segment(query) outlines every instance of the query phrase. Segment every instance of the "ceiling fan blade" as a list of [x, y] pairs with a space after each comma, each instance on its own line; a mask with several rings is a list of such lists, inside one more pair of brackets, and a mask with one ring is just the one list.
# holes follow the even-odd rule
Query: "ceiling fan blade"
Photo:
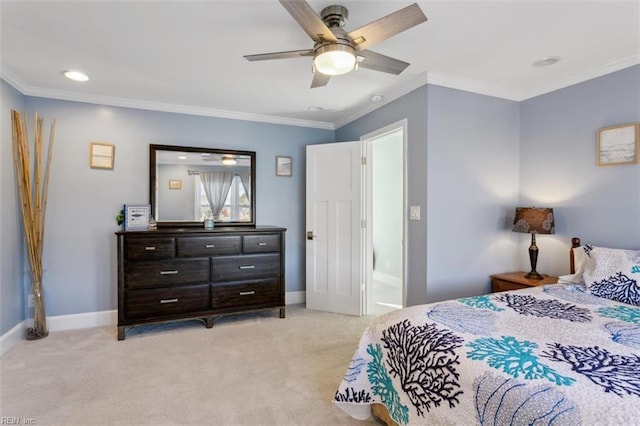
[[280, 2], [290, 14], [309, 36], [314, 42], [325, 41], [337, 41], [336, 37], [306, 1], [302, 0], [280, 0]]
[[380, 42], [386, 39], [426, 21], [426, 17], [416, 2], [410, 6], [406, 7], [348, 33], [348, 37], [352, 39], [357, 50], [362, 50], [367, 49]]
[[313, 79], [312, 81], [311, 88], [321, 87], [327, 85], [331, 77], [332, 76], [326, 75], [316, 71], [313, 75]]
[[392, 74], [398, 75], [404, 71], [410, 64], [369, 50], [358, 51], [357, 55], [363, 58], [358, 64], [359, 67]]
[[271, 60], [274, 59], [286, 59], [313, 55], [313, 49], [306, 49], [304, 50], [287, 51], [259, 54], [250, 55], [246, 55], [243, 57], [249, 61]]

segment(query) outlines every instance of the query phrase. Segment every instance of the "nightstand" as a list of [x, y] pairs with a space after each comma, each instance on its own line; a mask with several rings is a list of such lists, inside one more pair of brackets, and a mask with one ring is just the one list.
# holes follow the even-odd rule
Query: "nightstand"
[[523, 276], [528, 273], [520, 271], [518, 272], [514, 272], [501, 274], [491, 275], [492, 293], [498, 292], [523, 289], [525, 288], [557, 283], [559, 277], [547, 276], [546, 274], [542, 280], [538, 280], [528, 279]]

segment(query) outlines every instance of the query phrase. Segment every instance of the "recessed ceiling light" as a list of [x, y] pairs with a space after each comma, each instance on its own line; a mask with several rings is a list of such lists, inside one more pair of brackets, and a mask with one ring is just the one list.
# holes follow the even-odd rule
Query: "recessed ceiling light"
[[383, 100], [384, 96], [381, 94], [373, 94], [370, 98], [371, 101], [374, 102], [379, 102]]
[[68, 71], [64, 71], [63, 74], [68, 79], [81, 82], [85, 82], [89, 80], [89, 77], [85, 74], [79, 71], [76, 71], [70, 70]]
[[562, 58], [555, 56], [551, 56], [549, 57], [545, 57], [540, 59], [533, 62], [531, 66], [534, 67], [544, 67], [556, 64]]

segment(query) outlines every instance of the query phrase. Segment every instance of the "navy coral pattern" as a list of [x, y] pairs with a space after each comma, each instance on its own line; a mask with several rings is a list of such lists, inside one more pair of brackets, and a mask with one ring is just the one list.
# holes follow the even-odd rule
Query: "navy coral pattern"
[[618, 272], [618, 273], [600, 281], [598, 281], [590, 285], [590, 291], [593, 295], [607, 299], [614, 300], [633, 305], [640, 305], [640, 285], [637, 280], [631, 278], [622, 272]]
[[363, 334], [334, 398], [336, 406], [358, 419], [366, 419], [370, 404], [383, 404], [394, 421], [401, 425], [449, 424], [470, 425], [546, 425], [637, 424], [640, 414], [640, 307], [598, 297], [562, 284], [409, 307], [373, 319]]
[[463, 340], [448, 330], [439, 328], [436, 324], [427, 324], [414, 326], [408, 319], [391, 326], [383, 331], [382, 341], [386, 350], [387, 360], [390, 375], [399, 379], [403, 389], [416, 410], [418, 415], [422, 415], [433, 407], [437, 407], [444, 403], [450, 407], [454, 407], [459, 401], [459, 396], [463, 393], [458, 382], [459, 375], [457, 371], [460, 356], [455, 351], [461, 347]]

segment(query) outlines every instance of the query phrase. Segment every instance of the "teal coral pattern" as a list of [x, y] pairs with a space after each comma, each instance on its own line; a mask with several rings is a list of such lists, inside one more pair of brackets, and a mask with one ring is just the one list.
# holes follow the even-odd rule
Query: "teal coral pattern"
[[560, 375], [554, 370], [546, 365], [539, 362], [537, 356], [533, 353], [533, 349], [539, 348], [536, 343], [528, 341], [519, 341], [511, 336], [502, 336], [502, 339], [488, 338], [481, 338], [466, 344], [472, 349], [467, 354], [467, 358], [478, 361], [486, 360], [490, 367], [501, 370], [505, 373], [515, 378], [522, 376], [527, 380], [531, 380], [544, 378], [559, 386], [570, 386], [576, 381], [573, 378]]
[[505, 310], [499, 307], [492, 302], [489, 296], [483, 295], [485, 296], [478, 296], [458, 299], [459, 302], [467, 305], [471, 307], [483, 309], [487, 309], [498, 312]]
[[600, 316], [608, 318], [614, 318], [618, 320], [635, 324], [640, 325], [640, 308], [629, 307], [625, 306], [616, 306], [614, 307], [603, 307], [598, 309], [597, 311]]
[[367, 372], [371, 387], [373, 393], [381, 397], [381, 402], [386, 406], [392, 418], [398, 423], [407, 424], [409, 421], [409, 411], [408, 407], [402, 404], [398, 393], [393, 386], [392, 379], [388, 374], [382, 360], [382, 347], [378, 344], [374, 345], [370, 344], [367, 347], [367, 353], [372, 356], [372, 360], [367, 364]]

